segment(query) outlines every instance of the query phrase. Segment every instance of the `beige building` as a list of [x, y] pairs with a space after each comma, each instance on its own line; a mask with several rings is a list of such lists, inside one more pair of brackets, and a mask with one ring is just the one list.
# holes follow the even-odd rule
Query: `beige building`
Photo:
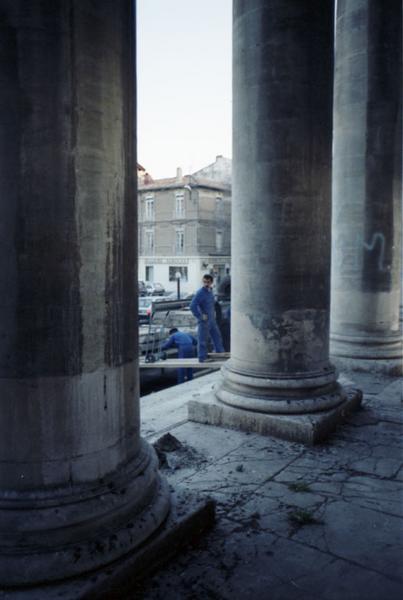
[[174, 291], [177, 287], [177, 273], [181, 273], [181, 291], [190, 293], [200, 286], [200, 280], [204, 272], [210, 272], [215, 275], [217, 284], [222, 277], [230, 272], [230, 229], [231, 207], [230, 160], [219, 156], [213, 164], [192, 175], [182, 176], [181, 169], [177, 169], [176, 177], [156, 180], [146, 184], [139, 182], [138, 196], [139, 248], [139, 279], [151, 282], [160, 282], [167, 290]]

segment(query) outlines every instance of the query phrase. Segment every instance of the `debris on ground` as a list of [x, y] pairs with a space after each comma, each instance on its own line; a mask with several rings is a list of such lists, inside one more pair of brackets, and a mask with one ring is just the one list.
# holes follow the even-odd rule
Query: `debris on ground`
[[182, 448], [182, 443], [174, 436], [168, 432], [162, 436], [153, 444], [154, 448], [159, 450], [163, 452], [172, 452]]
[[[189, 467], [199, 467], [208, 461], [205, 456], [190, 446], [182, 443], [174, 436], [168, 432], [158, 439], [153, 445], [159, 459], [159, 467], [174, 470]], [[166, 454], [170, 454], [169, 458]]]

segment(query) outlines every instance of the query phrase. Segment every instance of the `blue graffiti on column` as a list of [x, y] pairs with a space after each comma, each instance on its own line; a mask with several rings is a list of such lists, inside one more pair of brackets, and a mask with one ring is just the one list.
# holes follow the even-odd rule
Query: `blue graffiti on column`
[[383, 234], [378, 232], [373, 235], [370, 245], [365, 242], [363, 243], [364, 247], [367, 251], [373, 251], [377, 245], [378, 241], [380, 246], [378, 259], [378, 267], [381, 272], [385, 272], [390, 270], [390, 266], [384, 266], [385, 244], [385, 238]]

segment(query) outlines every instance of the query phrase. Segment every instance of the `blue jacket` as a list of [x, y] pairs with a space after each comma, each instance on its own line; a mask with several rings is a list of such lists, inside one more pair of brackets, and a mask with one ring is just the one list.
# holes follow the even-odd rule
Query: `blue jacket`
[[203, 287], [198, 290], [193, 299], [190, 305], [190, 309], [197, 320], [200, 320], [203, 314], [207, 314], [209, 320], [215, 320], [215, 301], [213, 291]]
[[161, 350], [166, 350], [170, 348], [177, 347], [179, 351], [179, 357], [184, 357], [186, 356], [181, 356], [182, 352], [188, 354], [191, 349], [193, 353], [193, 346], [197, 345], [197, 340], [190, 334], [178, 331], [170, 336], [168, 340], [161, 346]]

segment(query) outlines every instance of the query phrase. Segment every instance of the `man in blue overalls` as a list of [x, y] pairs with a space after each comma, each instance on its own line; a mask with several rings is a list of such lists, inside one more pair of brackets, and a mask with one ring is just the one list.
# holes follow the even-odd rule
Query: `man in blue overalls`
[[[170, 348], [176, 347], [178, 350], [178, 358], [194, 358], [194, 348], [197, 344], [197, 340], [191, 335], [180, 331], [176, 328], [172, 328], [169, 332], [170, 336], [168, 340], [161, 346], [161, 350], [164, 351]], [[177, 383], [179, 384], [185, 382], [185, 374], [187, 380], [193, 379], [193, 369], [189, 368], [178, 368]]]
[[199, 362], [204, 362], [207, 357], [207, 344], [209, 335], [211, 336], [214, 346], [215, 352], [224, 352], [224, 349], [221, 335], [215, 319], [215, 301], [212, 289], [213, 283], [213, 277], [209, 274], [205, 274], [202, 281], [203, 287], [198, 290], [191, 303], [190, 308], [193, 314], [196, 318], [198, 322], [198, 354]]

